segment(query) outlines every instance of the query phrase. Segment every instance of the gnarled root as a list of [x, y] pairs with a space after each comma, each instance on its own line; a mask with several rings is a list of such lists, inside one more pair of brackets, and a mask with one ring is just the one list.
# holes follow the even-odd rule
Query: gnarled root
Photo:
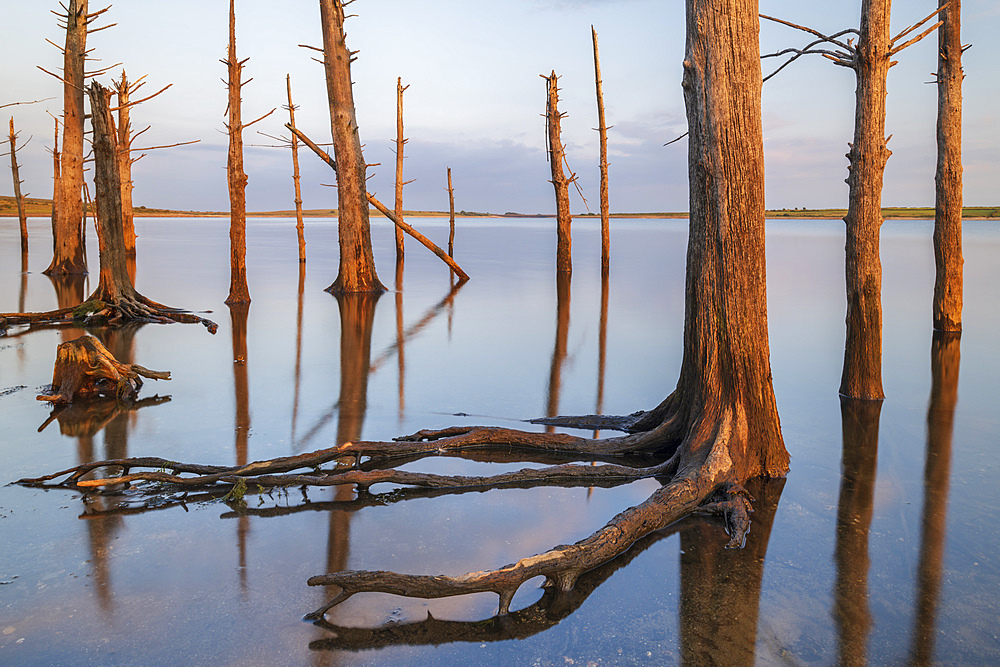
[[170, 380], [170, 372], [152, 371], [137, 364], [123, 364], [117, 361], [98, 339], [91, 336], [85, 336], [59, 345], [53, 373], [52, 394], [37, 396], [38, 400], [60, 404], [72, 402], [76, 399], [110, 395], [127, 400], [133, 399], [143, 383], [141, 377], [162, 380]]
[[116, 326], [129, 322], [174, 323], [202, 323], [213, 335], [217, 330], [217, 323], [185, 311], [164, 306], [137, 293], [129, 297], [122, 296], [114, 299], [101, 299], [95, 294], [83, 303], [75, 307], [35, 313], [0, 313], [0, 334], [12, 326], [22, 325], [37, 326], [48, 326], [91, 325], [104, 324]]
[[[701, 453], [697, 464], [689, 463], [671, 480], [642, 503], [618, 514], [601, 529], [575, 544], [558, 546], [545, 553], [520, 559], [515, 563], [492, 570], [472, 572], [457, 577], [413, 575], [382, 571], [344, 571], [311, 577], [307, 583], [312, 586], [337, 586], [342, 590], [334, 599], [306, 616], [311, 619], [321, 618], [329, 609], [359, 592], [381, 592], [410, 597], [437, 598], [480, 592], [493, 592], [499, 596], [498, 615], [506, 615], [515, 592], [526, 581], [539, 576], [545, 577], [546, 584], [564, 591], [571, 590], [579, 576], [624, 552], [638, 539], [664, 527], [696, 509], [720, 490], [724, 493], [732, 481], [733, 467], [728, 451], [731, 420], [727, 415], [714, 434], [711, 443], [692, 443], [689, 450]], [[682, 458], [676, 455], [668, 463], [675, 466]]]

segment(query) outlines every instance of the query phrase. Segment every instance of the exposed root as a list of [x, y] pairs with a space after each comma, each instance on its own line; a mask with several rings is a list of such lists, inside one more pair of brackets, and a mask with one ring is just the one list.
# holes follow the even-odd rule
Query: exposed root
[[[515, 592], [524, 582], [539, 576], [545, 577], [547, 584], [564, 591], [572, 589], [580, 575], [610, 560], [628, 549], [635, 541], [652, 532], [663, 528], [696, 509], [732, 480], [733, 465], [728, 453], [731, 420], [727, 414], [709, 443], [691, 443], [690, 450], [701, 453], [699, 465], [689, 464], [665, 485], [656, 491], [644, 502], [618, 514], [601, 529], [573, 545], [560, 545], [542, 554], [523, 558], [515, 563], [492, 570], [472, 572], [456, 577], [401, 574], [383, 571], [342, 571], [313, 577], [308, 580], [308, 585], [337, 586], [342, 590], [334, 599], [309, 614], [305, 618], [318, 619], [334, 606], [360, 592], [380, 592], [419, 598], [437, 598], [481, 592], [493, 592], [499, 596], [498, 615], [506, 615]], [[682, 459], [676, 455], [667, 462], [672, 467]]]
[[52, 384], [53, 393], [37, 396], [38, 400], [59, 404], [70, 403], [79, 398], [89, 398], [112, 395], [120, 399], [132, 400], [143, 385], [142, 377], [160, 380], [170, 380], [170, 372], [152, 371], [137, 364], [125, 364], [118, 362], [99, 340], [91, 336], [85, 336], [58, 345]]
[[528, 423], [586, 430], [616, 430], [626, 432], [633, 432], [635, 424], [647, 413], [643, 410], [627, 415], [591, 415], [544, 417], [527, 420]]
[[120, 326], [129, 322], [168, 323], [202, 323], [213, 335], [217, 330], [217, 323], [182, 310], [171, 308], [150, 300], [138, 293], [131, 297], [122, 296], [113, 300], [101, 300], [95, 292], [86, 302], [74, 307], [34, 313], [0, 313], [0, 332], [4, 332], [9, 327], [21, 325], [36, 326], [95, 326], [99, 325]]

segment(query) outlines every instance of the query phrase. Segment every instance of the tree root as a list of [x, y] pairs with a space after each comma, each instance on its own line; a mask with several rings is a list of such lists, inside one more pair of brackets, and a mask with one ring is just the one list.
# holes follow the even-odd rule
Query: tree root
[[133, 296], [127, 297], [122, 296], [113, 300], [103, 300], [95, 293], [86, 302], [74, 307], [34, 313], [0, 313], [0, 334], [4, 333], [9, 327], [21, 325], [36, 326], [63, 326], [102, 325], [119, 326], [128, 322], [173, 323], [202, 323], [212, 334], [216, 333], [218, 326], [215, 322], [198, 316], [186, 311], [169, 307], [151, 300], [137, 293]]
[[[312, 586], [338, 586], [341, 590], [331, 601], [307, 615], [308, 620], [321, 618], [329, 609], [361, 592], [379, 592], [418, 598], [436, 598], [482, 592], [493, 592], [499, 596], [498, 615], [508, 615], [510, 603], [517, 589], [528, 580], [540, 576], [545, 578], [546, 584], [564, 591], [571, 590], [580, 575], [614, 558], [643, 536], [663, 528], [697, 509], [711, 499], [706, 509], [727, 512], [738, 520], [731, 522], [731, 541], [741, 545], [748, 522], [739, 521], [739, 504], [715, 498], [717, 494], [730, 495], [742, 488], [733, 486], [733, 465], [728, 449], [732, 418], [727, 412], [708, 442], [689, 443], [689, 451], [699, 453], [699, 461], [686, 461], [673, 479], [652, 494], [645, 502], [621, 512], [599, 530], [588, 537], [571, 545], [560, 545], [542, 554], [531, 556], [493, 570], [471, 572], [457, 577], [402, 574], [384, 571], [344, 571], [311, 577], [307, 583]], [[663, 465], [668, 468], [682, 465], [680, 451]]]
[[60, 404], [72, 403], [76, 398], [91, 398], [111, 395], [127, 401], [133, 400], [143, 384], [142, 377], [160, 380], [170, 380], [170, 372], [153, 371], [136, 364], [124, 364], [117, 361], [98, 339], [91, 336], [83, 336], [59, 345], [53, 374], [52, 393], [37, 396], [37, 400]]

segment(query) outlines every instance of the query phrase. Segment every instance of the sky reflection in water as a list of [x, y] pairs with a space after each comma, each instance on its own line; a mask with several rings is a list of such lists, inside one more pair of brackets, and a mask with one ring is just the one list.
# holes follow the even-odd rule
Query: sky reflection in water
[[[928, 659], [980, 663], [1000, 661], [995, 622], [1000, 586], [995, 404], [998, 368], [1000, 234], [987, 222], [966, 223], [966, 330], [960, 341], [932, 340], [929, 322], [933, 275], [929, 222], [887, 222], [883, 231], [886, 401], [878, 412], [841, 403], [836, 393], [844, 353], [843, 223], [781, 221], [768, 225], [768, 286], [772, 371], [792, 471], [787, 480], [756, 488], [756, 519], [744, 550], [722, 551], [725, 535], [716, 521], [692, 517], [639, 543], [631, 552], [588, 575], [571, 597], [544, 596], [532, 583], [521, 588], [508, 620], [477, 624], [495, 611], [495, 595], [428, 601], [359, 594], [329, 614], [327, 628], [299, 620], [332, 594], [305, 586], [307, 577], [340, 567], [454, 574], [503, 564], [588, 535], [621, 509], [644, 500], [658, 484], [652, 479], [612, 489], [538, 488], [372, 502], [347, 489], [248, 495], [247, 513], [207, 499], [139, 514], [109, 513], [121, 499], [84, 500], [67, 492], [0, 486], [0, 661], [12, 664], [206, 662], [397, 664], [496, 662], [508, 664], [652, 663], [698, 661], [825, 664], [856, 659], [879, 664]], [[106, 457], [156, 455], [183, 461], [228, 464], [314, 450], [347, 439], [386, 439], [423, 428], [482, 423], [535, 428], [518, 420], [548, 414], [625, 413], [654, 406], [673, 388], [680, 363], [686, 230], [685, 221], [615, 221], [604, 327], [598, 223], [588, 220], [575, 223], [573, 283], [556, 285], [553, 222], [460, 219], [455, 256], [473, 280], [454, 292], [446, 268], [422, 248], [409, 242], [401, 294], [339, 301], [323, 291], [336, 275], [336, 222], [307, 219], [307, 270], [300, 276], [291, 220], [254, 220], [247, 233], [251, 305], [244, 317], [221, 304], [228, 291], [228, 220], [140, 220], [137, 287], [146, 297], [201, 312], [221, 324], [216, 337], [196, 325], [145, 326], [104, 337], [114, 354], [174, 375], [172, 382], [146, 383], [138, 409], [122, 412], [113, 405], [63, 414], [39, 432], [50, 411], [33, 396], [51, 377], [56, 344], [81, 332], [48, 330], [0, 338], [0, 410], [4, 482]], [[48, 260], [47, 221], [33, 219], [29, 275], [20, 275], [15, 220], [0, 220], [0, 310], [43, 310], [90, 292], [94, 283], [59, 284], [41, 274]], [[484, 472], [522, 466], [435, 458], [407, 467], [436, 472]], [[383, 283], [394, 285], [391, 229], [375, 221], [376, 258]], [[447, 239], [447, 221], [416, 219], [416, 226], [440, 243]], [[96, 238], [89, 241], [91, 267], [97, 267]], [[925, 470], [926, 451], [938, 462]]]

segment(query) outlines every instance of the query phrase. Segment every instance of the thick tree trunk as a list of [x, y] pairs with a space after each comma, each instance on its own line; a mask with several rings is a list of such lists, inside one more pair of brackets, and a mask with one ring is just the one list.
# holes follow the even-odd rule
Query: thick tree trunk
[[961, 61], [962, 52], [961, 35], [961, 0], [952, 1], [939, 15], [943, 23], [939, 28], [937, 145], [938, 149], [936, 179], [936, 212], [934, 234], [934, 246], [936, 269], [933, 309], [933, 325], [935, 330], [956, 332], [962, 330], [963, 282], [962, 228], [963, 186], [962, 143], [962, 84], [964, 76]]
[[882, 345], [881, 268], [879, 253], [879, 239], [882, 222], [881, 204], [884, 170], [890, 154], [885, 136], [886, 83], [890, 62], [890, 0], [863, 0], [860, 32], [854, 66], [857, 78], [855, 128], [854, 140], [849, 153], [849, 205], [846, 219], [846, 269], [847, 303], [845, 356], [840, 393], [850, 398], [884, 399], [881, 368]]
[[24, 201], [21, 190], [21, 186], [22, 182], [19, 175], [19, 168], [16, 155], [17, 149], [17, 135], [15, 131], [13, 117], [11, 117], [9, 124], [9, 135], [10, 155], [14, 194], [17, 210], [19, 224], [22, 264], [28, 253], [28, 240], [26, 216], [24, 206]]
[[[300, 181], [300, 173], [298, 155], [298, 139], [293, 133], [291, 139], [291, 147], [293, 166], [294, 199], [296, 216], [296, 226], [298, 241], [298, 259], [300, 263], [306, 261], [304, 230]], [[295, 127], [295, 119], [294, 115], [295, 107], [293, 103], [290, 79], [290, 75], [286, 75], [287, 95], [290, 124]]]
[[63, 72], [64, 84], [63, 145], [61, 156], [61, 174], [55, 195], [54, 250], [53, 259], [45, 273], [50, 274], [87, 273], [86, 259], [83, 242], [84, 231], [82, 189], [83, 183], [84, 131], [84, 74], [87, 30], [88, 0], [69, 0], [66, 17], [67, 22]]
[[250, 302], [246, 268], [246, 207], [245, 190], [248, 179], [243, 168], [243, 149], [241, 109], [242, 67], [245, 61], [238, 60], [236, 54], [235, 19], [234, 0], [230, 0], [228, 57], [226, 62], [228, 70], [228, 124], [229, 143], [227, 167], [230, 207], [231, 280], [229, 295], [224, 303], [230, 304]]
[[571, 237], [571, 227], [572, 219], [570, 211], [568, 188], [571, 180], [565, 176], [563, 168], [564, 150], [561, 141], [561, 115], [558, 110], [558, 79], [554, 71], [548, 76], [541, 75], [546, 80], [547, 90], [547, 104], [546, 108], [548, 155], [555, 194], [557, 227], [557, 252], [556, 265], [557, 271], [572, 272]]
[[353, 55], [346, 45], [344, 27], [345, 14], [343, 0], [320, 0], [326, 78], [335, 158], [337, 166], [338, 217], [340, 256], [339, 273], [336, 279], [327, 289], [333, 293], [344, 292], [386, 291], [376, 273], [371, 243], [368, 200], [366, 194], [366, 166], [362, 152], [353, 97], [350, 65]]
[[88, 89], [91, 105], [91, 115], [93, 126], [93, 141], [98, 234], [100, 254], [100, 276], [98, 289], [88, 300], [97, 299], [104, 302], [115, 302], [123, 299], [132, 300], [139, 298], [128, 273], [122, 221], [120, 166], [115, 138], [114, 124], [110, 109], [110, 92], [94, 81]]
[[600, 198], [602, 245], [602, 267], [607, 271], [610, 261], [610, 219], [607, 144], [607, 129], [605, 115], [597, 33], [592, 25], [592, 32], [595, 70], [596, 95], [598, 115], [598, 128], [600, 140]]
[[[408, 141], [403, 137], [403, 93], [409, 86], [404, 87], [401, 83], [401, 78], [397, 78], [397, 106], [396, 129], [396, 150], [394, 204], [394, 212], [397, 219], [402, 219], [403, 213], [403, 203], [402, 194], [404, 184], [403, 175], [404, 144]], [[397, 263], [401, 262], [404, 256], [404, 233], [399, 227], [395, 227], [395, 243]]]

